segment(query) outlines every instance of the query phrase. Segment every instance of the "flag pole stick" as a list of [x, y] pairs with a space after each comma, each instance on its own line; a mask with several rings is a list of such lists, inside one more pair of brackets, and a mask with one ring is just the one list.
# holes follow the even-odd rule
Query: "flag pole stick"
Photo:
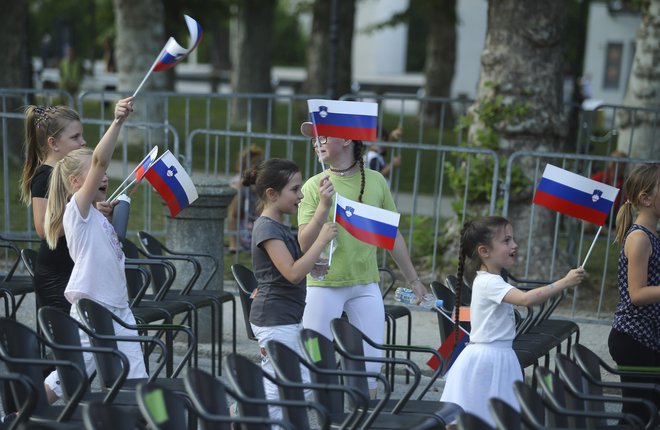
[[131, 182], [120, 190], [120, 188], [118, 188], [108, 201], [111, 202], [117, 199], [119, 195], [123, 194], [138, 180], [134, 179]]
[[[135, 177], [132, 182], [127, 185], [126, 187], [122, 188], [126, 183], [135, 173], [139, 167], [143, 164], [142, 160], [119, 186], [115, 191], [110, 197], [107, 201], [113, 201], [116, 196], [120, 194], [132, 185], [136, 181]], [[154, 146], [150, 151], [149, 155], [154, 151], [154, 147], [157, 151], [158, 146]], [[152, 165], [162, 157], [162, 156], [152, 162]], [[151, 168], [151, 165], [148, 167]]]
[[600, 226], [589, 249], [585, 258], [583, 262], [580, 267], [583, 269], [592, 251], [598, 237], [602, 229], [602, 226]]
[[167, 43], [160, 52], [145, 76], [135, 91], [132, 97], [136, 97], [138, 93], [146, 81], [149, 77], [162, 55], [167, 45]]
[[[328, 260], [328, 268], [331, 265], [335, 239], [332, 239], [330, 243], [329, 257]], [[334, 207], [333, 222], [336, 222], [337, 205], [335, 200]], [[337, 195], [335, 191], [335, 196]]]

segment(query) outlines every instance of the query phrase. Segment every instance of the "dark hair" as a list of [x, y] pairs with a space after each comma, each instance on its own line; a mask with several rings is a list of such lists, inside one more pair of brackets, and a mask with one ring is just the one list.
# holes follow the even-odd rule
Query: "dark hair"
[[360, 140], [353, 140], [354, 145], [353, 146], [353, 153], [354, 157], [358, 164], [360, 168], [361, 178], [361, 185], [359, 194], [358, 199], [359, 202], [363, 202], [362, 198], [364, 193], [365, 185], [366, 181], [365, 176], [364, 160], [363, 156], [364, 148], [364, 143]]
[[460, 239], [459, 256], [457, 276], [457, 284], [455, 294], [456, 301], [455, 306], [455, 325], [454, 329], [455, 345], [458, 345], [461, 297], [461, 290], [464, 280], [466, 257], [469, 261], [470, 265], [467, 272], [471, 274], [475, 272], [481, 262], [479, 258], [477, 250], [480, 245], [485, 245], [490, 246], [494, 237], [496, 232], [501, 228], [511, 224], [506, 218], [497, 216], [489, 216], [466, 222], [460, 232]]
[[622, 244], [626, 234], [633, 221], [633, 208], [638, 209], [640, 202], [639, 200], [642, 194], [652, 195], [655, 191], [660, 193], [660, 190], [656, 190], [660, 183], [660, 163], [654, 163], [652, 164], [642, 164], [637, 166], [630, 174], [626, 180], [623, 187], [624, 196], [628, 199], [619, 209], [616, 218], [616, 234], [615, 241]]
[[244, 172], [241, 183], [245, 186], [255, 185], [255, 191], [263, 205], [266, 197], [265, 194], [267, 189], [271, 188], [279, 192], [285, 187], [293, 175], [301, 171], [293, 161], [282, 159], [274, 158], [261, 162], [256, 166], [252, 166], [249, 171]]

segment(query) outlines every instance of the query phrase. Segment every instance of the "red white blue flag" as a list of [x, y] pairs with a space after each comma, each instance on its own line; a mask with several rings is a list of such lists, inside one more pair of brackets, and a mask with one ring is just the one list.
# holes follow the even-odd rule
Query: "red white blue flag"
[[187, 15], [184, 15], [188, 28], [190, 39], [190, 43], [187, 49], [182, 47], [173, 37], [170, 37], [160, 54], [158, 59], [153, 68], [153, 70], [158, 72], [166, 70], [173, 67], [187, 57], [199, 44], [202, 38], [203, 33], [200, 25], [194, 19]]
[[620, 189], [590, 179], [549, 164], [545, 168], [544, 172], [533, 199], [534, 203], [579, 219], [603, 226], [617, 196]]
[[135, 172], [135, 180], [138, 184], [142, 180], [147, 171], [151, 166], [156, 159], [158, 151], [158, 146], [154, 146], [147, 156], [143, 159], [136, 169]]
[[396, 238], [399, 224], [400, 214], [395, 212], [353, 201], [343, 197], [337, 193], [336, 196], [336, 207], [335, 222], [342, 226], [354, 237], [366, 243], [387, 249], [392, 251]]
[[198, 194], [192, 180], [173, 154], [169, 150], [156, 160], [151, 168], [146, 171], [145, 176], [147, 180], [161, 196], [169, 208], [172, 217], [175, 217], [179, 212], [187, 207], [191, 204], [198, 198]]
[[356, 140], [377, 141], [378, 103], [328, 100], [318, 99], [309, 99], [308, 104], [309, 111], [314, 130], [314, 136], [330, 136], [347, 139]]

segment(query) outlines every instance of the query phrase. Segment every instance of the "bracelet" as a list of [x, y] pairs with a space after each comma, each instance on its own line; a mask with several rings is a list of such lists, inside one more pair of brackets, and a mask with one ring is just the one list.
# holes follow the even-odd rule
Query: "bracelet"
[[410, 285], [414, 283], [419, 281], [421, 282], [420, 278], [418, 276], [417, 278], [411, 281], [408, 281], [407, 284]]

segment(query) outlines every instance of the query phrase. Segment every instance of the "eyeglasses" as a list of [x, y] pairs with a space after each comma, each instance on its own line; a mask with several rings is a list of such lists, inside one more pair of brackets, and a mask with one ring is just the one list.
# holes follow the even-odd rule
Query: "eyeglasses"
[[328, 139], [328, 137], [326, 136], [319, 136], [316, 138], [312, 138], [310, 141], [313, 146], [317, 145], [316, 144], [317, 139], [319, 144], [319, 145], [323, 145], [327, 143]]

